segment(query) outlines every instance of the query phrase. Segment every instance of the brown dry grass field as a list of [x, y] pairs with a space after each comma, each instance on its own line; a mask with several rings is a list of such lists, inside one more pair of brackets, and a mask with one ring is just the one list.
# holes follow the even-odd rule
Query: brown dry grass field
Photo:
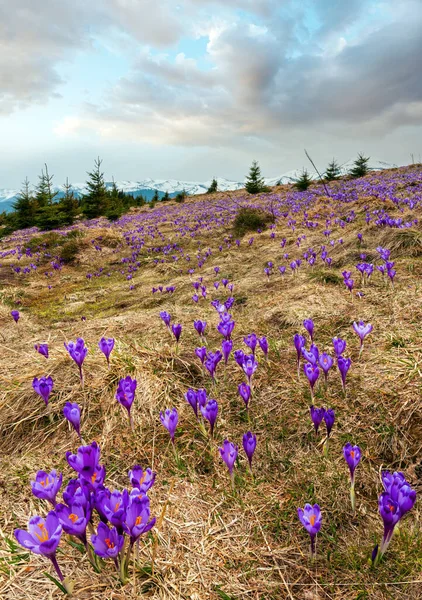
[[[391, 216], [407, 217], [395, 205], [374, 197], [360, 197], [346, 208], [355, 211], [357, 218], [343, 229], [332, 221], [330, 239], [344, 238], [330, 250], [332, 267], [303, 266], [296, 275], [274, 273], [268, 282], [263, 270], [268, 260], [285, 265], [284, 252], [297, 259], [309, 245], [317, 249], [327, 241], [322, 234], [326, 215], [343, 210], [337, 203], [321, 195], [308, 210], [309, 219], [318, 214], [323, 225], [314, 229], [303, 228], [299, 214], [294, 232], [283, 218], [275, 224], [276, 239], [271, 239], [269, 230], [244, 236], [240, 246], [217, 248], [232, 231], [230, 219], [217, 229], [199, 231], [201, 246], [213, 250], [209, 260], [190, 277], [183, 260], [154, 264], [157, 254], [145, 252], [160, 242], [148, 238], [138, 258], [141, 264], [130, 282], [120, 272], [119, 259], [132, 253], [123, 242], [123, 233], [134, 224], [82, 226], [77, 258], [52, 277], [49, 291], [42, 266], [27, 279], [10, 272], [13, 256], [0, 259], [0, 600], [41, 600], [61, 597], [61, 593], [44, 574], [51, 566], [42, 556], [30, 555], [14, 541], [13, 529], [25, 528], [30, 514], [46, 514], [50, 508], [31, 494], [29, 482], [38, 469], [63, 471], [65, 483], [72, 477], [64, 452], [78, 448], [78, 439], [61, 414], [66, 401], [78, 402], [83, 408], [82, 432], [85, 442], [98, 441], [107, 471], [106, 483], [111, 489], [129, 486], [127, 472], [134, 464], [150, 467], [158, 474], [150, 493], [152, 514], [157, 516], [157, 526], [141, 542], [139, 558], [132, 566], [130, 583], [122, 587], [110, 560], [99, 575], [64, 534], [57, 557], [66, 575], [75, 582], [75, 600], [126, 600], [138, 598], [202, 600], [325, 599], [347, 600], [422, 599], [422, 543], [420, 499], [399, 525], [386, 556], [376, 570], [369, 563], [372, 549], [382, 536], [382, 522], [377, 510], [381, 469], [403, 471], [420, 496], [422, 489], [422, 236], [420, 226], [405, 230], [365, 224], [365, 208], [387, 208]], [[236, 387], [245, 377], [232, 357], [226, 368], [220, 362], [214, 387], [193, 353], [200, 341], [193, 327], [194, 318], [208, 321], [207, 347], [214, 351], [221, 346], [217, 314], [209, 300], [228, 297], [222, 286], [215, 292], [212, 283], [226, 276], [234, 285], [234, 348], [246, 349], [242, 337], [252, 332], [268, 337], [270, 349], [267, 363], [259, 352], [249, 421]], [[309, 416], [310, 392], [304, 375], [297, 379], [293, 334], [304, 333], [303, 318], [313, 318], [318, 348], [332, 352], [331, 338], [338, 335], [347, 341], [346, 355], [352, 359], [344, 397], [337, 369], [330, 371], [328, 387], [318, 386], [314, 403], [335, 408], [336, 418], [327, 459], [322, 455], [322, 434], [316, 439]], [[182, 210], [187, 223], [201, 197], [145, 211], [154, 227], [154, 214], [161, 214], [157, 227], [167, 241], [176, 242], [196, 265], [197, 238], [176, 235], [172, 214]], [[204, 438], [183, 395], [189, 387], [205, 387], [220, 406], [214, 441]], [[394, 288], [376, 272], [363, 288], [355, 267], [362, 251], [370, 262], [376, 262], [378, 245], [390, 248], [397, 272]], [[297, 518], [297, 507], [318, 501], [324, 515], [314, 564], [308, 558], [309, 537]], [[357, 511], [351, 515], [348, 471], [341, 449], [348, 440], [362, 448], [363, 457], [356, 474]], [[128, 374], [138, 380], [133, 412], [134, 430], [130, 431], [124, 411], [114, 398], [118, 380]], [[240, 446], [233, 493], [217, 448], [226, 437]], [[85, 387], [81, 388], [76, 367], [62, 344], [83, 336], [89, 349], [85, 364]], [[159, 411], [174, 406], [180, 411], [176, 438], [177, 460], [159, 418]], [[48, 408], [32, 389], [32, 378], [49, 374], [56, 383]], [[178, 351], [160, 319], [159, 310], [167, 310], [184, 329]], [[252, 478], [241, 445], [242, 436], [250, 428], [258, 437]], [[374, 325], [359, 359], [359, 342], [351, 324], [361, 319]], [[109, 370], [97, 344], [101, 336], [117, 339]], [[342, 270], [350, 270], [363, 297], [350, 296], [343, 284]], [[202, 275], [209, 297], [194, 304], [192, 281]], [[227, 195], [219, 194], [209, 199], [214, 211], [224, 214]], [[47, 340], [51, 352], [48, 361], [33, 350], [34, 344]], [[153, 285], [176, 285], [174, 295], [150, 293]], [[110, 277], [85, 278], [100, 267], [113, 272]], [[16, 247], [14, 239], [0, 242], [0, 251]], [[237, 192], [231, 195], [230, 205], [247, 201]], [[14, 307], [22, 312], [17, 325], [9, 314]], [[90, 240], [102, 237], [102, 251], [96, 251]], [[287, 186], [274, 191], [282, 198], [289, 194]], [[307, 236], [299, 249], [295, 243], [301, 233]], [[411, 216], [422, 219], [422, 209], [415, 208]], [[265, 194], [253, 203], [269, 204]], [[363, 232], [362, 246], [355, 234]]]

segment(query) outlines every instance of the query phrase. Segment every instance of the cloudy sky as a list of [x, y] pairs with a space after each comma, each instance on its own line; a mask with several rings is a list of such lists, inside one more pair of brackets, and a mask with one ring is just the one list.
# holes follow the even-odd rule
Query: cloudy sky
[[343, 163], [362, 151], [376, 159], [405, 165], [422, 153], [422, 4], [419, 0], [15, 0], [0, 0], [0, 187], [17, 187], [26, 175], [34, 182], [45, 161], [59, 184], [67, 175], [72, 182], [83, 181], [96, 156], [101, 155], [106, 176], [118, 179], [165, 178], [204, 180], [215, 175], [242, 180], [253, 158], [259, 160], [265, 176], [277, 176], [290, 169], [306, 166], [303, 150], [305, 146], [321, 168], [334, 156]]

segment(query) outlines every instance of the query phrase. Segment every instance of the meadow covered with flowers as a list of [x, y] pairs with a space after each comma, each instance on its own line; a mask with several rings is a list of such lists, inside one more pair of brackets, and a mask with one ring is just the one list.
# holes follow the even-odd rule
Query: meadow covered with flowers
[[329, 183], [328, 189], [316, 182], [303, 193], [282, 185], [260, 195], [219, 193], [133, 210], [111, 224], [103, 217], [44, 234], [35, 229], [16, 232], [0, 241], [0, 500], [0, 598], [14, 600], [60, 597], [68, 593], [79, 599], [161, 598], [198, 600], [422, 598], [422, 538], [420, 512], [422, 473], [422, 167], [416, 165]]

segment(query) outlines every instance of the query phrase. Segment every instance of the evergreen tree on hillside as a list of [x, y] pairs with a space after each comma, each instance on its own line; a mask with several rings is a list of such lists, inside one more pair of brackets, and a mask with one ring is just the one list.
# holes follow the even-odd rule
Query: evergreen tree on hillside
[[35, 204], [34, 199], [30, 191], [30, 182], [26, 177], [17, 198], [12, 207], [15, 212], [15, 225], [17, 229], [27, 228], [35, 225]]
[[58, 192], [53, 192], [53, 175], [50, 176], [49, 174], [47, 165], [45, 163], [45, 172], [43, 168], [39, 177], [39, 181], [35, 193], [35, 199], [39, 209], [50, 205], [53, 203]]
[[357, 178], [362, 177], [368, 174], [369, 170], [368, 163], [371, 157], [366, 157], [361, 153], [359, 153], [357, 158], [354, 162], [354, 166], [349, 173], [353, 178]]
[[87, 173], [89, 178], [86, 183], [88, 190], [82, 200], [82, 208], [84, 215], [88, 218], [96, 218], [106, 213], [109, 203], [109, 198], [104, 179], [104, 174], [101, 170], [102, 159], [101, 161], [99, 157], [95, 160], [93, 171]]
[[79, 204], [78, 200], [75, 196], [67, 178], [64, 187], [64, 195], [61, 199], [59, 203], [59, 208], [61, 216], [61, 223], [64, 225], [72, 225], [78, 212]]
[[312, 180], [309, 175], [308, 170], [304, 169], [299, 177], [294, 184], [297, 190], [302, 191], [306, 191], [312, 182]]
[[246, 191], [251, 194], [256, 194], [264, 191], [267, 189], [265, 185], [264, 180], [261, 175], [261, 171], [257, 161], [254, 160], [250, 168], [249, 174], [247, 177], [245, 187]]
[[159, 195], [158, 190], [155, 190], [154, 194], [152, 198], [152, 201], [154, 204], [160, 200], [160, 199]]
[[39, 182], [36, 188], [35, 200], [37, 208], [35, 223], [41, 230], [49, 230], [57, 228], [61, 226], [60, 209], [59, 204], [55, 200], [58, 193], [53, 191], [53, 175], [49, 175], [48, 168], [45, 163], [45, 171], [43, 169], [39, 178]]
[[170, 197], [168, 191], [166, 191], [164, 195], [161, 199], [162, 202], [165, 202], [170, 200]]
[[214, 193], [218, 191], [218, 183], [216, 179], [217, 178], [213, 178], [210, 186], [207, 191], [207, 194]]
[[334, 158], [333, 159], [329, 164], [325, 173], [325, 179], [329, 181], [337, 180], [341, 175], [341, 170], [340, 166]]

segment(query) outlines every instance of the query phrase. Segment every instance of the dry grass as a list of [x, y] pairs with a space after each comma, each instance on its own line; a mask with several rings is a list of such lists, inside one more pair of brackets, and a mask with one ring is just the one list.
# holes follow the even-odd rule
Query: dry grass
[[[256, 236], [254, 244], [217, 251], [230, 226], [200, 235], [203, 247], [212, 247], [213, 255], [201, 271], [212, 298], [223, 298], [223, 290], [213, 291], [214, 265], [235, 284], [235, 348], [243, 347], [242, 337], [252, 331], [269, 337], [269, 362], [261, 361], [255, 378], [250, 425], [236, 391], [243, 374], [232, 360], [213, 389], [192, 353], [199, 341], [191, 323], [197, 317], [208, 321], [208, 346], [215, 350], [220, 344], [216, 313], [207, 300], [193, 305], [190, 276], [181, 275], [178, 263], [154, 264], [150, 253], [141, 253], [142, 265], [130, 283], [114, 272], [111, 277], [86, 280], [85, 273], [103, 267], [109, 269], [130, 250], [115, 252], [119, 230], [87, 230], [88, 249], [73, 266], [65, 266], [49, 292], [41, 272], [24, 283], [17, 276], [0, 287], [0, 505], [0, 599], [13, 600], [60, 597], [43, 573], [50, 568], [41, 557], [30, 556], [13, 542], [12, 529], [26, 526], [28, 515], [49, 510], [30, 494], [29, 480], [38, 469], [61, 468], [67, 480], [72, 476], [63, 455], [79, 444], [60, 414], [66, 401], [78, 401], [83, 407], [83, 437], [100, 442], [109, 487], [127, 486], [126, 471], [136, 463], [151, 467], [159, 474], [150, 494], [153, 514], [161, 517], [152, 535], [143, 542], [132, 582], [121, 588], [109, 563], [100, 575], [93, 572], [85, 557], [65, 540], [58, 558], [66, 573], [76, 581], [75, 598], [82, 600], [137, 598], [206, 600], [275, 599], [422, 599], [422, 566], [420, 514], [418, 503], [395, 535], [386, 560], [375, 572], [368, 565], [368, 558], [383, 529], [377, 511], [380, 468], [402, 470], [420, 492], [422, 472], [422, 338], [421, 253], [406, 253], [403, 248], [417, 248], [418, 232], [374, 229], [365, 225], [363, 215], [345, 230], [333, 226], [332, 238], [345, 240], [330, 253], [337, 266], [331, 269], [303, 268], [296, 277], [274, 274], [268, 283], [262, 271], [267, 261], [285, 265], [284, 251], [297, 258], [305, 247], [326, 243], [320, 231], [305, 230], [307, 241], [299, 250], [294, 243], [302, 231], [299, 225], [294, 233], [278, 224], [276, 240], [271, 240], [268, 231]], [[304, 378], [297, 382], [292, 337], [305, 317], [314, 318], [318, 347], [329, 350], [333, 335], [345, 337], [353, 364], [348, 377], [348, 397], [342, 395], [337, 373], [330, 373], [328, 390], [317, 389], [317, 403], [335, 408], [337, 417], [328, 459], [322, 458], [320, 439], [316, 442], [308, 415], [310, 397]], [[375, 273], [362, 298], [351, 300], [338, 277], [345, 267], [352, 271], [361, 250], [374, 255], [380, 243], [391, 247], [398, 274], [394, 290]], [[206, 387], [221, 404], [215, 442], [204, 439], [182, 394], [190, 387]], [[231, 493], [226, 469], [218, 456], [218, 445], [227, 437], [241, 446], [241, 435], [249, 428], [259, 436], [252, 479], [242, 452], [236, 470], [236, 492]], [[324, 522], [318, 541], [318, 561], [312, 566], [307, 559], [308, 540], [297, 519], [296, 508], [309, 501], [321, 504]], [[341, 450], [347, 440], [361, 445], [364, 457], [357, 473], [357, 514], [350, 516], [348, 477]], [[130, 375], [139, 381], [134, 409], [135, 434], [128, 428], [125, 416], [113, 397], [119, 378]], [[62, 342], [83, 335], [90, 350], [85, 366], [86, 384], [81, 390], [76, 368], [67, 355]], [[177, 462], [158, 418], [160, 409], [176, 406], [181, 417], [176, 439]], [[32, 377], [51, 373], [56, 385], [48, 410], [31, 389]], [[158, 316], [159, 310], [168, 310], [184, 327], [178, 355]], [[375, 328], [358, 360], [358, 343], [350, 324], [359, 319], [371, 322]], [[110, 369], [96, 347], [102, 334], [117, 338]], [[32, 350], [34, 342], [49, 341], [51, 357], [47, 361]], [[151, 295], [152, 285], [176, 285], [175, 295]], [[19, 298], [22, 303], [22, 317], [17, 327], [8, 314]], [[198, 242], [188, 237], [176, 241], [194, 257]], [[89, 241], [101, 236], [111, 241], [98, 253]], [[175, 236], [170, 222], [161, 222], [158, 227], [168, 240]], [[364, 231], [364, 250], [356, 240], [356, 231]], [[322, 215], [328, 204], [323, 200], [314, 210]], [[285, 250], [278, 244], [282, 237], [288, 238]], [[188, 215], [192, 199], [182, 205]]]

